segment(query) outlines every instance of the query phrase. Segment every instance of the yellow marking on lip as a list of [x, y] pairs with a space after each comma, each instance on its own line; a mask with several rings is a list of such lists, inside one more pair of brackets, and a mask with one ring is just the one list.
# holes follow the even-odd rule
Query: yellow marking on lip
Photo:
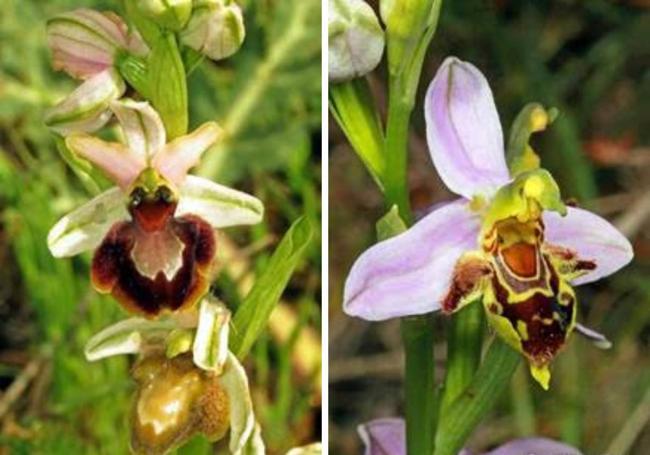
[[517, 330], [521, 336], [521, 337], [523, 341], [528, 341], [529, 337], [527, 329], [527, 324], [523, 321], [518, 319], [517, 324]]

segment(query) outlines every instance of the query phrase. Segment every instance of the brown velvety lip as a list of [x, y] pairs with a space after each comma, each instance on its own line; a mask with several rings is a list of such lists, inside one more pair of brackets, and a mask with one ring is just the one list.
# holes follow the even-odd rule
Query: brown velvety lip
[[166, 228], [171, 229], [184, 246], [182, 257], [182, 265], [171, 279], [167, 279], [161, 270], [154, 279], [144, 276], [138, 270], [131, 254], [136, 242], [136, 230], [141, 228], [133, 221], [117, 223], [111, 229], [94, 255], [92, 263], [91, 276], [94, 287], [100, 292], [112, 294], [127, 311], [137, 313], [150, 318], [155, 317], [164, 311], [178, 311], [192, 306], [208, 291], [213, 260], [216, 252], [216, 240], [212, 227], [198, 216], [189, 215], [178, 218], [169, 218]]

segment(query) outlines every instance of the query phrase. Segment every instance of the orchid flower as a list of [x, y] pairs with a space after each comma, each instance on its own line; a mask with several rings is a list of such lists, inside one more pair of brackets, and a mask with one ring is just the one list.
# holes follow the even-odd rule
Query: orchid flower
[[[403, 419], [395, 418], [376, 419], [358, 427], [358, 432], [365, 446], [365, 455], [407, 455], [406, 444], [405, 423]], [[484, 455], [581, 455], [580, 451], [568, 445], [545, 438], [527, 438], [511, 441], [495, 449], [483, 454]], [[458, 455], [473, 455], [469, 450], [465, 449]]]
[[202, 153], [219, 138], [221, 130], [215, 122], [207, 122], [190, 134], [166, 144], [166, 133], [159, 116], [148, 103], [124, 99], [110, 104], [121, 125], [127, 144], [106, 142], [101, 139], [81, 134], [71, 135], [65, 141], [69, 149], [102, 169], [117, 185], [64, 217], [52, 228], [48, 236], [48, 245], [54, 257], [68, 257], [96, 248], [92, 263], [91, 276], [93, 285], [99, 292], [110, 293], [128, 310], [154, 318], [164, 310], [175, 311], [191, 307], [208, 289], [216, 247], [214, 229], [259, 223], [263, 213], [263, 204], [252, 196], [198, 177], [187, 175], [189, 169], [197, 163]]
[[112, 116], [109, 106], [111, 101], [119, 99], [126, 91], [126, 84], [114, 67], [116, 59], [122, 52], [138, 56], [145, 56], [149, 49], [136, 31], [130, 32], [122, 18], [112, 12], [100, 12], [83, 8], [56, 16], [48, 21], [47, 28], [48, 41], [53, 57], [53, 65], [56, 70], [63, 70], [74, 78], [84, 80], [82, 84], [66, 98], [46, 113], [46, 123], [55, 131], [64, 136], [74, 132], [93, 132], [105, 125]]
[[[373, 321], [437, 311], [452, 313], [475, 301], [482, 300], [490, 323], [501, 337], [528, 359], [533, 377], [547, 390], [550, 379], [549, 364], [575, 329], [603, 345], [608, 344], [604, 337], [576, 323], [577, 305], [573, 286], [591, 282], [613, 273], [629, 262], [633, 255], [631, 244], [618, 230], [601, 217], [580, 208], [568, 207], [563, 203], [558, 186], [548, 172], [540, 168], [538, 160], [530, 159], [509, 168], [506, 160], [502, 130], [490, 88], [485, 78], [475, 66], [452, 57], [445, 60], [428, 89], [425, 105], [428, 145], [434, 165], [448, 188], [461, 197], [435, 209], [403, 233], [370, 247], [354, 264], [345, 284], [344, 309], [348, 314]], [[550, 120], [541, 108], [531, 119], [533, 131], [540, 130]], [[528, 145], [525, 153], [534, 154]]]
[[211, 441], [221, 440], [230, 430], [229, 450], [232, 455], [264, 455], [264, 446], [253, 411], [246, 372], [236, 356], [228, 350], [228, 338], [230, 313], [222, 302], [209, 296], [202, 300], [198, 312], [183, 318], [177, 317], [154, 321], [138, 318], [126, 319], [103, 330], [88, 341], [85, 351], [88, 360], [93, 361], [121, 354], [138, 354], [139, 358], [132, 370], [132, 376], [137, 384], [131, 417], [131, 445], [135, 453], [165, 453], [182, 444], [198, 433], [202, 433]]

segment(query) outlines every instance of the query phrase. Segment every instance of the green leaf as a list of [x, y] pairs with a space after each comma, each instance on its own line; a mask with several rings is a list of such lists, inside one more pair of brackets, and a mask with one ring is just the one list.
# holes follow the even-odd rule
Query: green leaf
[[393, 205], [387, 214], [382, 217], [376, 224], [377, 237], [379, 241], [385, 240], [389, 238], [397, 235], [407, 230], [407, 226], [400, 216], [398, 207], [397, 205]]
[[519, 363], [520, 355], [499, 339], [495, 338], [471, 383], [446, 411], [444, 416], [440, 418], [435, 443], [435, 455], [457, 455], [462, 448], [468, 437], [484, 416], [495, 404], [501, 395], [510, 385], [510, 381]]
[[347, 82], [331, 85], [329, 92], [330, 111], [345, 134], [351, 145], [379, 186], [383, 189], [383, 181], [385, 169], [385, 160], [383, 154], [384, 140], [381, 121], [366, 79], [359, 78]]
[[172, 33], [161, 35], [149, 57], [149, 81], [150, 101], [161, 116], [170, 140], [186, 134], [188, 127], [188, 96], [185, 70], [175, 37]]
[[245, 298], [233, 319], [233, 328], [230, 339], [230, 350], [242, 360], [247, 354], [260, 334], [265, 328], [270, 315], [278, 302], [294, 270], [300, 261], [312, 237], [312, 227], [306, 218], [300, 217], [287, 232], [273, 254], [265, 270], [258, 278], [254, 286]]

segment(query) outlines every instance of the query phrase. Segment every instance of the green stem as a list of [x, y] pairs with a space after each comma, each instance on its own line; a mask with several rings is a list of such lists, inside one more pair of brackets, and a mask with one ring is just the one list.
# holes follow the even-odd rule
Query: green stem
[[470, 384], [445, 412], [444, 417], [440, 420], [436, 435], [434, 455], [457, 455], [462, 448], [467, 438], [485, 415], [494, 405], [498, 399], [510, 384], [510, 380], [516, 369], [520, 359], [520, 354], [500, 340], [496, 338], [492, 343], [479, 369]]
[[409, 455], [433, 454], [433, 438], [435, 423], [436, 398], [434, 377], [433, 328], [433, 314], [426, 315], [407, 318], [401, 320], [402, 337], [405, 353], [405, 386], [406, 410], [405, 414], [407, 426], [407, 451]]
[[448, 408], [462, 393], [470, 383], [480, 364], [483, 334], [484, 310], [481, 301], [472, 303], [452, 317], [448, 338], [448, 352], [443, 396], [441, 406], [441, 415], [445, 415]]
[[397, 205], [401, 216], [408, 225], [411, 220], [411, 214], [407, 187], [408, 138], [410, 117], [413, 107], [413, 101], [404, 97], [399, 83], [393, 82], [390, 87], [389, 102], [389, 108], [387, 120], [385, 151], [386, 166], [385, 171], [385, 187], [386, 199], [389, 207]]

